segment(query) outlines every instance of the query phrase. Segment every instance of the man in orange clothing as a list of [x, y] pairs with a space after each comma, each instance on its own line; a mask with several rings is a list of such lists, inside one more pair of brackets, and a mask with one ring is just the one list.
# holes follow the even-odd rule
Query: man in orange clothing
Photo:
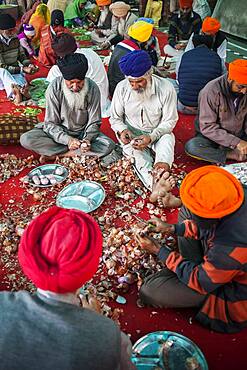
[[[149, 276], [145, 281], [140, 291], [141, 298], [144, 303], [161, 307], [199, 307], [200, 310], [196, 317], [201, 323], [216, 331], [231, 333], [237, 332], [247, 326], [247, 233], [246, 225], [247, 209], [246, 191], [235, 177], [223, 169], [215, 166], [204, 166], [189, 173], [183, 181], [180, 190], [180, 194], [183, 205], [179, 214], [178, 223], [174, 225], [163, 222], [159, 219], [150, 219], [152, 228], [148, 227], [136, 237], [141, 247], [147, 251], [156, 255], [166, 266], [159, 272]], [[179, 252], [173, 251], [165, 245], [161, 246], [149, 236], [150, 231], [160, 232], [164, 234], [171, 234], [175, 233], [178, 237], [178, 244]]]
[[201, 91], [199, 95], [199, 111], [198, 116], [195, 121], [196, 136], [188, 141], [185, 146], [185, 150], [187, 154], [193, 157], [214, 163], [219, 163], [223, 164], [228, 160], [245, 161], [247, 158], [247, 60], [238, 59], [229, 64], [229, 73], [209, 82]]

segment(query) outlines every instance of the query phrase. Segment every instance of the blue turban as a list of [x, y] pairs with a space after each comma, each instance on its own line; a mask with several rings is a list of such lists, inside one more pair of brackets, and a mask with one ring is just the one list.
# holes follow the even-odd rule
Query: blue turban
[[143, 21], [147, 23], [154, 24], [154, 20], [151, 18], [141, 17], [139, 18], [134, 22]]
[[131, 52], [122, 57], [119, 62], [119, 66], [123, 74], [126, 76], [137, 78], [142, 76], [146, 74], [145, 73], [149, 71], [152, 66], [152, 61], [149, 55], [146, 51], [142, 50], [135, 50]]

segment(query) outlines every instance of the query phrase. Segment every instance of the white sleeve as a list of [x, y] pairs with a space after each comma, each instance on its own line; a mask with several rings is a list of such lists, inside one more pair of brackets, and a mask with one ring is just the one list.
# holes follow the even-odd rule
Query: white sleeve
[[173, 130], [176, 125], [178, 119], [177, 104], [177, 95], [175, 90], [171, 83], [167, 81], [167, 83], [171, 86], [167, 87], [167, 95], [163, 105], [162, 112], [162, 116], [161, 120], [159, 124], [153, 131], [150, 135], [151, 139], [152, 143], [153, 142], [157, 140], [162, 136], [165, 134], [170, 134]]
[[194, 49], [194, 45], [192, 40], [194, 35], [194, 33], [192, 33], [190, 37], [184, 52], [186, 52], [190, 50]]
[[217, 53], [220, 57], [222, 59], [225, 61], [226, 59], [226, 54], [227, 44], [227, 40], [225, 39], [219, 47], [218, 46]]
[[121, 133], [124, 130], [128, 128], [126, 124], [124, 124], [124, 104], [123, 99], [121, 86], [118, 84], [114, 92], [111, 105], [110, 122], [111, 127], [116, 134], [119, 132]]

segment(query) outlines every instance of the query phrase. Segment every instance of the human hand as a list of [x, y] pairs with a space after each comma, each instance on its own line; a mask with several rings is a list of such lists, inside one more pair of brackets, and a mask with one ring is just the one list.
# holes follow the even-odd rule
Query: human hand
[[185, 46], [184, 44], [179, 44], [179, 43], [175, 45], [175, 49], [178, 50], [180, 50], [186, 47]]
[[90, 150], [91, 148], [91, 144], [89, 140], [87, 139], [85, 139], [81, 141], [80, 149], [82, 153], [84, 153]]
[[28, 66], [24, 66], [22, 70], [24, 73], [29, 74], [33, 74], [34, 71], [32, 67], [30, 65]]
[[144, 229], [144, 232], [151, 232], [149, 231], [156, 232], [160, 232], [164, 234], [170, 233], [168, 234], [174, 233], [175, 229], [174, 225], [163, 222], [161, 219], [154, 217], [155, 218], [151, 218], [148, 222], [149, 225]]
[[132, 140], [132, 147], [137, 150], [143, 150], [151, 143], [151, 139], [149, 135], [141, 135]]
[[98, 313], [101, 313], [101, 305], [97, 298], [93, 296], [87, 294], [83, 295], [84, 294], [79, 294], [79, 297], [82, 307], [85, 308], [92, 310]]
[[123, 130], [120, 134], [119, 138], [120, 140], [124, 145], [129, 144], [132, 138], [132, 134], [131, 131], [128, 130], [128, 129], [124, 129], [126, 130]]
[[245, 155], [247, 154], [247, 141], [241, 140], [240, 141], [236, 148], [237, 148], [240, 153], [240, 154]]
[[74, 150], [78, 149], [81, 145], [81, 141], [78, 139], [74, 138], [70, 138], [69, 141], [68, 146], [69, 150]]
[[101, 42], [100, 47], [102, 49], [109, 49], [111, 45], [109, 41], [106, 41], [102, 43]]
[[146, 233], [140, 232], [142, 233], [138, 233], [135, 235], [135, 239], [138, 244], [142, 249], [151, 254], [157, 255], [159, 253], [160, 247], [159, 243], [154, 239], [145, 234]]

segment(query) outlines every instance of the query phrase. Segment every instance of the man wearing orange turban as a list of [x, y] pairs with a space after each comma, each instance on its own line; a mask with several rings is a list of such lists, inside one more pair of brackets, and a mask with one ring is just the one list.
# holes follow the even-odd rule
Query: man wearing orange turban
[[[180, 194], [183, 205], [179, 213], [177, 225], [168, 224], [156, 218], [149, 220], [150, 225], [141, 233], [136, 238], [141, 247], [150, 253], [155, 254], [165, 266], [161, 271], [148, 277], [141, 288], [140, 295], [143, 303], [160, 307], [196, 307], [200, 309], [196, 317], [202, 324], [215, 331], [230, 333], [237, 332], [247, 326], [247, 273], [246, 269], [247, 259], [247, 230], [246, 226], [247, 212], [247, 191], [235, 177], [224, 169], [214, 166], [204, 166], [189, 173], [182, 182], [180, 189]], [[178, 253], [165, 245], [161, 246], [149, 236], [149, 232], [158, 232], [166, 236], [175, 233], [178, 237]]]
[[201, 28], [201, 17], [197, 13], [192, 10], [192, 6], [193, 0], [179, 0], [179, 10], [177, 13], [176, 11], [172, 13], [170, 23], [168, 34], [168, 44], [164, 47], [164, 51], [167, 55], [178, 58], [183, 54], [184, 50], [189, 39], [192, 33], [198, 34]]
[[229, 72], [221, 77], [211, 81], [202, 89], [199, 95], [199, 111], [198, 116], [195, 121], [196, 136], [188, 141], [185, 146], [185, 152], [193, 157], [213, 163], [219, 163], [223, 164], [228, 160], [247, 161], [247, 60], [238, 59], [229, 64]]
[[96, 26], [94, 26], [94, 29], [91, 34], [91, 39], [94, 44], [99, 44], [99, 45], [107, 41], [108, 38], [117, 26], [117, 22], [116, 18], [114, 18], [112, 13], [110, 12], [109, 7], [111, 3], [111, 0], [97, 0], [96, 2], [100, 11], [100, 15]]
[[0, 355], [4, 362], [2, 367], [6, 370], [31, 369], [39, 368], [45, 370], [57, 369], [62, 370], [72, 369], [77, 370], [82, 369], [84, 365], [89, 369], [106, 370], [124, 369], [133, 370], [127, 349], [131, 354], [131, 343], [127, 336], [121, 332], [114, 322], [94, 311], [100, 312], [100, 306], [96, 299], [91, 298], [87, 299], [84, 295], [77, 296], [76, 291], [89, 280], [93, 277], [97, 270], [102, 251], [102, 236], [99, 226], [92, 217], [80, 211], [59, 208], [54, 206], [34, 219], [27, 227], [21, 239], [18, 255], [20, 264], [25, 274], [38, 288], [35, 295], [25, 291], [13, 292], [0, 292], [0, 298], [1, 310]]
[[[227, 40], [226, 36], [224, 32], [220, 30], [221, 26], [221, 23], [215, 18], [210, 17], [206, 17], [203, 22], [202, 25], [202, 30], [201, 30], [203, 34], [211, 36], [213, 40], [212, 45], [212, 50], [214, 50], [219, 56], [222, 60], [223, 66], [224, 64], [226, 59], [227, 45]], [[193, 41], [193, 39], [194, 33], [193, 33], [190, 38], [186, 47], [185, 52], [189, 51], [195, 47]]]

